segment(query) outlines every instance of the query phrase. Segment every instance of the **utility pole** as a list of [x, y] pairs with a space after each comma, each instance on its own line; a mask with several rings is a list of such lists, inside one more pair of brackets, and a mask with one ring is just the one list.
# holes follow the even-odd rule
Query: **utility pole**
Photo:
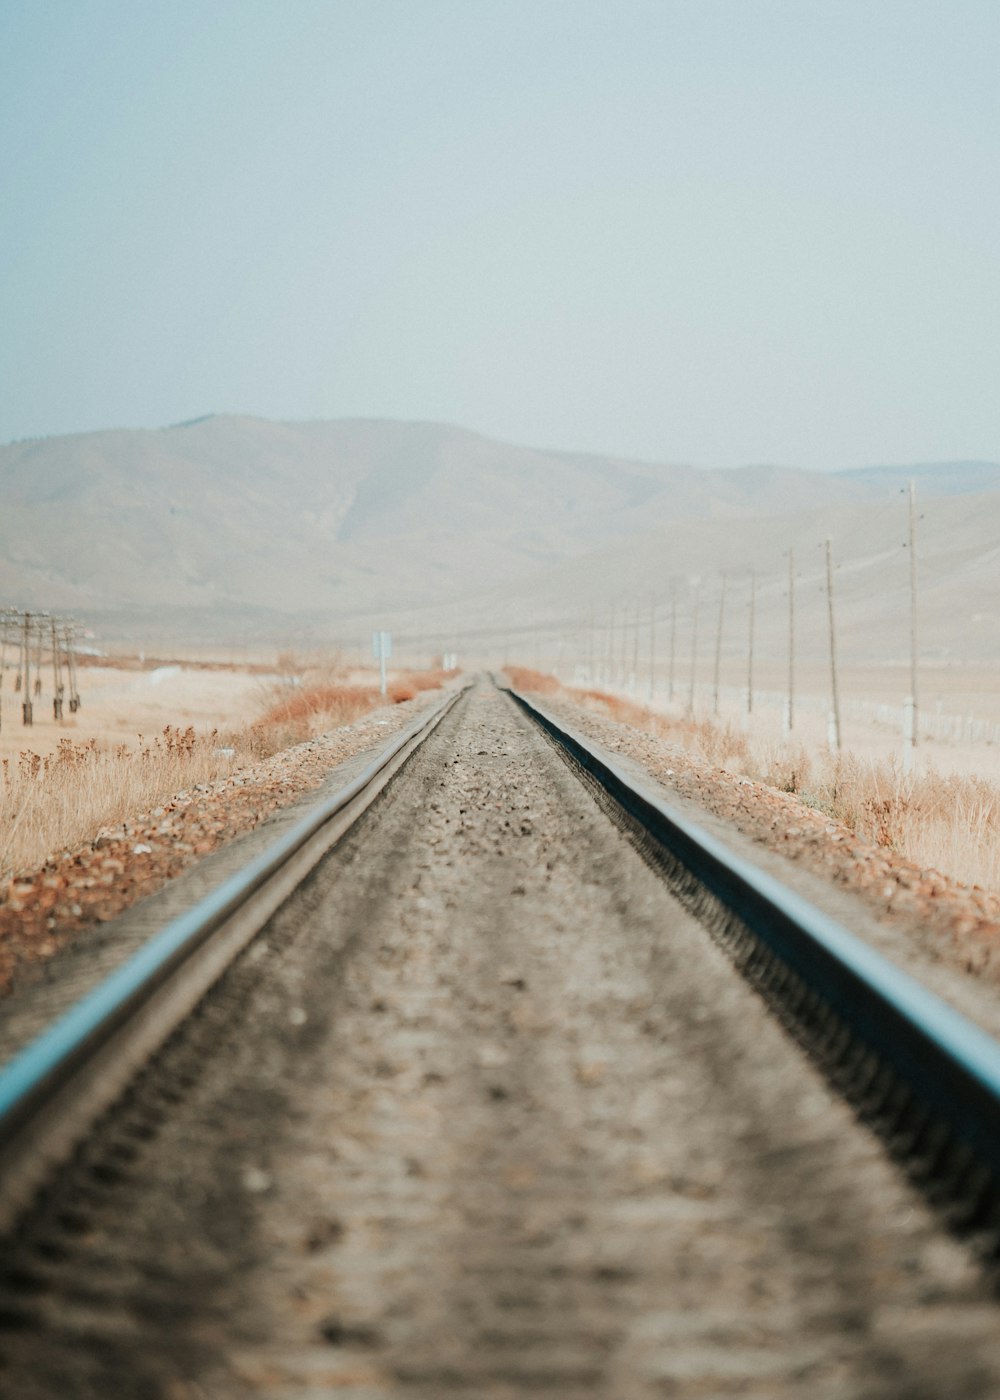
[[633, 642], [632, 669], [630, 675], [630, 683], [629, 688], [632, 694], [636, 694], [638, 687], [639, 655], [641, 619], [641, 597], [637, 595], [635, 603], [634, 635]]
[[34, 685], [34, 691], [36, 698], [41, 696], [43, 684], [42, 679], [42, 663], [44, 644], [44, 619], [47, 614], [43, 613], [36, 620], [37, 649], [36, 656], [36, 671]]
[[610, 609], [607, 652], [607, 671], [605, 682], [609, 687], [614, 685], [615, 632], [616, 607], [612, 602]]
[[912, 770], [918, 738], [917, 612], [917, 575], [915, 482], [911, 479], [908, 493], [910, 613], [910, 694], [904, 705], [904, 772], [908, 773]]
[[31, 662], [30, 655], [30, 640], [31, 618], [30, 613], [25, 613], [23, 620], [23, 670], [24, 682], [22, 708], [23, 724], [29, 727], [33, 725], [33, 709], [31, 696], [30, 671]]
[[789, 581], [788, 598], [789, 602], [788, 625], [788, 680], [784, 730], [786, 737], [791, 734], [794, 724], [794, 671], [795, 635], [794, 626], [795, 614], [794, 591], [795, 584], [794, 561], [794, 548], [789, 548]]
[[697, 654], [699, 595], [699, 581], [695, 580], [693, 587], [693, 602], [691, 657], [690, 688], [688, 706], [688, 714], [693, 717], [695, 706], [696, 662]]
[[670, 644], [669, 653], [668, 693], [669, 702], [673, 702], [675, 695], [675, 667], [676, 645], [677, 611], [677, 598], [676, 579], [672, 583]]
[[73, 629], [67, 624], [64, 634], [70, 689], [69, 709], [71, 713], [75, 713], [79, 710], [81, 703], [77, 685], [76, 667]]
[[721, 578], [721, 588], [715, 653], [713, 713], [717, 716], [719, 712], [720, 696], [720, 675], [723, 626], [726, 592], [726, 575], [723, 571]]
[[392, 652], [392, 644], [391, 633], [385, 630], [375, 630], [372, 635], [372, 652], [379, 665], [380, 687], [380, 694], [384, 697], [387, 692], [387, 662]]
[[57, 722], [62, 719], [63, 711], [64, 686], [62, 680], [62, 667], [56, 621], [53, 617], [51, 623], [51, 642], [54, 686], [53, 709], [54, 718]]
[[656, 599], [655, 595], [651, 595], [650, 602], [649, 637], [649, 701], [653, 702], [655, 689], [655, 627]]
[[752, 714], [753, 702], [753, 667], [755, 616], [755, 572], [751, 568], [750, 577], [749, 622], [747, 688], [746, 701], [746, 713], [748, 718]]
[[828, 606], [832, 704], [832, 710], [830, 718], [829, 743], [832, 750], [839, 752], [841, 748], [841, 728], [836, 666], [835, 627], [834, 616], [831, 547], [831, 541], [828, 536], [825, 543], [827, 596]]

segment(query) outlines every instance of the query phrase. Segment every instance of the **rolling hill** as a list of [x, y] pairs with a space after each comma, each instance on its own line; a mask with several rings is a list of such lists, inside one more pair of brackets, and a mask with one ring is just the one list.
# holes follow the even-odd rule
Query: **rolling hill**
[[280, 636], [291, 620], [307, 619], [319, 629], [362, 629], [370, 619], [390, 617], [404, 624], [459, 626], [461, 618], [495, 618], [507, 600], [530, 616], [554, 616], [622, 594], [664, 587], [665, 579], [750, 567], [779, 576], [782, 551], [797, 539], [804, 553], [827, 533], [835, 533], [842, 558], [873, 559], [899, 544], [902, 487], [915, 476], [922, 503], [934, 499], [925, 528], [942, 541], [932, 573], [942, 596], [941, 612], [955, 617], [955, 589], [965, 589], [968, 615], [994, 607], [1000, 464], [965, 462], [830, 473], [766, 466], [716, 470], [514, 446], [447, 425], [363, 420], [282, 424], [252, 417], [214, 416], [157, 431], [119, 430], [32, 440], [0, 447], [0, 602], [73, 611], [108, 628], [175, 630], [178, 622], [199, 634]]

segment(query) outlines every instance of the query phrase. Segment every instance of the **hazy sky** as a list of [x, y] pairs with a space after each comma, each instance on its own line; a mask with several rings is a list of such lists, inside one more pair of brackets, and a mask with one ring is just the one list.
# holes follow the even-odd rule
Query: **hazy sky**
[[221, 410], [284, 418], [380, 416], [445, 420], [517, 441], [710, 464], [768, 461], [828, 467], [1000, 454], [1000, 2], [968, 0], [350, 0], [0, 0], [0, 439], [113, 426], [156, 426]]

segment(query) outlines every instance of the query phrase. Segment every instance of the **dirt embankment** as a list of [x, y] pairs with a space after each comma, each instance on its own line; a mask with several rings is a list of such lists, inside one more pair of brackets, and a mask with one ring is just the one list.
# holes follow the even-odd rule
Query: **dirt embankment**
[[385, 741], [410, 720], [419, 708], [434, 702], [435, 692], [422, 692], [415, 698], [381, 708], [353, 722], [288, 747], [277, 753], [241, 767], [225, 777], [180, 791], [150, 809], [138, 811], [122, 823], [95, 831], [92, 838], [55, 852], [37, 868], [17, 874], [0, 892], [0, 995], [10, 989], [24, 970], [47, 959], [73, 939], [86, 936], [86, 930], [114, 919], [139, 899], [152, 893], [231, 839], [257, 827], [276, 811], [297, 802], [319, 786], [338, 765]]
[[[667, 790], [738, 829], [757, 843], [859, 897], [878, 920], [904, 931], [933, 960], [947, 963], [1000, 984], [1000, 896], [976, 885], [966, 885], [937, 869], [908, 860], [889, 847], [870, 840], [794, 795], [713, 764], [678, 742], [646, 730], [643, 723], [660, 724], [663, 719], [634, 705], [622, 706], [615, 698], [572, 691], [527, 670], [512, 675], [520, 689], [533, 690], [552, 713], [611, 752], [636, 762]], [[630, 723], [613, 718], [608, 711], [624, 710]]]

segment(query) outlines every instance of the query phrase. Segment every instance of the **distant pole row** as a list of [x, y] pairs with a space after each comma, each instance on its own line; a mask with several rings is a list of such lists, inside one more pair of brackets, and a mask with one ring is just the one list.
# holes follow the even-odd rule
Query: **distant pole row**
[[[54, 616], [46, 612], [35, 613], [10, 608], [0, 611], [0, 692], [6, 670], [14, 671], [14, 690], [21, 695], [22, 725], [29, 727], [35, 722], [35, 703], [43, 694], [46, 663], [51, 664], [53, 716], [57, 723], [64, 718], [64, 709], [74, 714], [82, 707], [78, 689], [75, 644], [76, 628], [72, 619]], [[16, 659], [8, 663], [8, 649], [14, 652]], [[2, 705], [0, 705], [0, 725], [2, 725]]]
[[[668, 599], [651, 594], [613, 600], [601, 607], [591, 607], [584, 622], [529, 628], [534, 664], [558, 666], [560, 658], [574, 653], [588, 684], [620, 685], [637, 695], [642, 688], [653, 701], [666, 664], [666, 698], [669, 704], [680, 702], [688, 716], [694, 715], [701, 682], [699, 675], [699, 646], [704, 644], [705, 614], [708, 603], [705, 575], [689, 575], [682, 613], [689, 634], [690, 662], [686, 677], [678, 677], [679, 616], [678, 580], [671, 581]], [[828, 747], [839, 752], [843, 743], [843, 709], [841, 701], [835, 588], [836, 564], [832, 539], [821, 542], [822, 558], [817, 580], [824, 611], [829, 675]], [[903, 546], [909, 550], [909, 691], [903, 709], [904, 767], [910, 770], [918, 736], [917, 519], [915, 484], [908, 485], [908, 531]], [[787, 738], [796, 729], [798, 597], [795, 550], [787, 550], [787, 680], [781, 724]], [[717, 717], [722, 711], [724, 642], [738, 576], [731, 570], [719, 574], [716, 612], [711, 624], [714, 633], [711, 681], [711, 713]], [[748, 569], [745, 688], [741, 705], [746, 722], [754, 712], [761, 577], [755, 569]], [[642, 639], [648, 636], [648, 664], [643, 666]]]

